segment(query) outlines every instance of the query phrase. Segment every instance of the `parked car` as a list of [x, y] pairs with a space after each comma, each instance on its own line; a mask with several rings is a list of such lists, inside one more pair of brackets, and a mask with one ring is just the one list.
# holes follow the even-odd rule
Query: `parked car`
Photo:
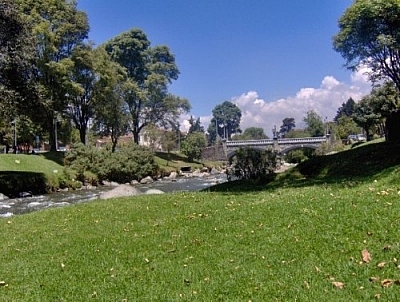
[[366, 141], [367, 140], [364, 134], [357, 134], [355, 135], [350, 135], [349, 134], [348, 139], [351, 143], [356, 142]]

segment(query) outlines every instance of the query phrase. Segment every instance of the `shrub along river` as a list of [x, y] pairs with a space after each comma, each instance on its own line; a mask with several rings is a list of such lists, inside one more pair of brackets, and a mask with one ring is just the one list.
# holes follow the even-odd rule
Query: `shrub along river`
[[[104, 192], [113, 188], [114, 187], [99, 187], [94, 189], [85, 189], [34, 196], [30, 197], [0, 200], [0, 218], [10, 217], [14, 215], [28, 213], [34, 211], [57, 207], [62, 207], [74, 204], [92, 201], [99, 198], [99, 195]], [[201, 177], [180, 177], [173, 181], [171, 180], [160, 180], [156, 181], [151, 184], [141, 185], [137, 185], [136, 188], [143, 193], [149, 189], [157, 189], [167, 193], [181, 191], [198, 191], [219, 183], [226, 181], [226, 174], [217, 174], [219, 173]]]

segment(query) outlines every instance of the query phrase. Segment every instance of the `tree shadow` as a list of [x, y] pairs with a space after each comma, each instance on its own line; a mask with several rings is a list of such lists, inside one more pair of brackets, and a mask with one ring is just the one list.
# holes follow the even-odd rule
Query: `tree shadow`
[[0, 192], [11, 198], [18, 197], [20, 192], [29, 192], [35, 195], [40, 194], [46, 193], [46, 176], [42, 173], [28, 172], [8, 171], [0, 171]]
[[63, 166], [64, 164], [64, 162], [65, 152], [61, 151], [47, 151], [49, 152], [38, 153], [38, 155], [43, 157], [58, 164]]

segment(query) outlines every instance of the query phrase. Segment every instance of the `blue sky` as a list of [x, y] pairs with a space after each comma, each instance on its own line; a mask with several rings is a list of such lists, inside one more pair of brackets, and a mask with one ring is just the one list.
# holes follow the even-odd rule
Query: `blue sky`
[[332, 36], [338, 32], [337, 21], [348, 6], [352, 5], [352, 0], [157, 0], [78, 0], [78, 8], [87, 12], [91, 29], [90, 38], [98, 45], [117, 35], [132, 28], [141, 28], [153, 45], [167, 45], [176, 57], [176, 61], [181, 73], [179, 79], [171, 85], [170, 91], [179, 96], [187, 98], [193, 106], [190, 114], [201, 119], [203, 125], [208, 126], [212, 110], [216, 105], [228, 100], [238, 105], [243, 114], [241, 126], [242, 130], [252, 126], [264, 128], [267, 135], [271, 135], [271, 130], [274, 125], [280, 126], [284, 117], [294, 117], [298, 128], [302, 126], [302, 119], [308, 110], [314, 110], [324, 119], [331, 120], [342, 103], [351, 96], [357, 100], [370, 91], [370, 87], [361, 71], [353, 74], [343, 67], [344, 59], [332, 49]]

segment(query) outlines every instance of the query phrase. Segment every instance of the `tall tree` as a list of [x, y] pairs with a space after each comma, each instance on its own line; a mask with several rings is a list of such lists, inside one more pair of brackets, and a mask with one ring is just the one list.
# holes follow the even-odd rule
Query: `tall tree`
[[[396, 0], [356, 0], [345, 12], [339, 20], [339, 32], [334, 38], [333, 43], [334, 49], [340, 53], [346, 60], [346, 65], [350, 70], [355, 70], [361, 65], [368, 66], [371, 70], [369, 77], [374, 82], [377, 80], [391, 80], [400, 92], [400, 33], [399, 29], [400, 23], [400, 1]], [[387, 130], [389, 134], [388, 138], [393, 141], [400, 141], [400, 112], [398, 108], [388, 116], [388, 121]]]
[[340, 118], [343, 116], [351, 117], [353, 113], [355, 104], [355, 101], [351, 97], [345, 102], [347, 103], [342, 103], [342, 106], [338, 108], [336, 116], [334, 117], [334, 121], [337, 122], [339, 118]]
[[8, 123], [20, 114], [28, 114], [30, 110], [26, 110], [36, 107], [34, 105], [37, 100], [37, 91], [35, 81], [34, 47], [33, 40], [30, 35], [30, 30], [26, 21], [21, 14], [17, 5], [11, 0], [1, 0], [0, 3], [0, 113], [0, 117], [6, 119]]
[[69, 104], [65, 110], [66, 115], [72, 120], [74, 125], [79, 132], [80, 140], [85, 145], [89, 120], [94, 117], [94, 107], [93, 102], [95, 101], [94, 97], [96, 85], [97, 81], [101, 78], [102, 66], [104, 65], [100, 61], [96, 66], [96, 62], [105, 58], [105, 54], [100, 54], [101, 49], [97, 50], [93, 50], [91, 46], [82, 44], [76, 47], [72, 52], [71, 57], [61, 61], [66, 68], [62, 68], [68, 73], [66, 75], [68, 79], [67, 100]]
[[128, 132], [129, 126], [129, 114], [126, 109], [125, 99], [127, 94], [136, 89], [136, 85], [128, 77], [124, 68], [117, 63], [111, 60], [105, 51], [99, 48], [97, 52], [96, 69], [98, 71], [98, 80], [95, 84], [93, 99], [94, 97], [93, 108], [95, 113], [94, 123], [95, 129], [101, 136], [110, 136], [112, 143], [112, 152], [115, 151], [119, 138]]
[[191, 114], [189, 121], [190, 127], [188, 131], [188, 133], [200, 132], [204, 133], [204, 128], [201, 124], [200, 117], [195, 120]]
[[292, 129], [296, 127], [295, 123], [295, 119], [293, 118], [288, 118], [288, 117], [283, 119], [282, 124], [280, 128], [280, 133], [284, 135], [291, 131]]
[[374, 107], [373, 102], [373, 98], [370, 94], [364, 97], [356, 104], [353, 116], [354, 121], [361, 127], [363, 128], [367, 136], [367, 140], [370, 140], [371, 134], [371, 129], [378, 124], [382, 117], [380, 113], [377, 113]]
[[217, 136], [226, 139], [230, 139], [232, 134], [241, 133], [240, 122], [242, 114], [240, 108], [235, 104], [229, 101], [224, 101], [223, 103], [216, 106], [212, 111], [213, 117], [208, 128], [208, 132], [212, 137], [214, 142]]
[[126, 96], [125, 101], [130, 114], [131, 122], [130, 120], [131, 129], [135, 142], [139, 143], [139, 133], [145, 126], [151, 123], [157, 125], [161, 125], [166, 126], [170, 124], [168, 120], [176, 120], [179, 115], [190, 110], [190, 104], [186, 99], [177, 97], [168, 93], [168, 85], [178, 78], [179, 72], [178, 68], [175, 62], [175, 58], [167, 46], [159, 46], [151, 47], [150, 42], [144, 32], [139, 29], [132, 29], [117, 36], [105, 43], [104, 47], [113, 59], [122, 66], [126, 68], [128, 77], [135, 83], [135, 89], [130, 91]]
[[87, 17], [85, 13], [77, 9], [77, 2], [74, 0], [69, 1], [65, 0], [14, 0], [17, 4], [22, 13], [26, 16], [27, 21], [31, 26], [31, 34], [34, 39], [36, 53], [35, 56], [35, 63], [38, 69], [37, 76], [40, 88], [42, 104], [38, 108], [36, 117], [49, 132], [51, 149], [56, 150], [56, 140], [54, 130], [54, 122], [58, 112], [64, 111], [67, 106], [68, 101], [65, 95], [67, 92], [65, 77], [60, 76], [60, 70], [64, 67], [60, 66], [62, 60], [71, 56], [72, 51], [76, 46], [81, 44], [83, 40], [87, 38], [89, 29]]
[[[394, 140], [389, 136], [393, 135], [393, 131], [389, 132], [387, 130], [388, 127], [387, 124], [396, 121], [391, 118], [393, 116], [393, 112], [397, 112], [397, 106], [400, 102], [400, 95], [392, 82], [387, 82], [377, 86], [372, 90], [370, 94], [365, 100], [370, 108], [372, 112], [370, 117], [375, 119], [375, 123], [373, 124], [378, 126], [380, 134], [385, 133], [386, 139], [390, 141]], [[396, 127], [396, 125], [390, 125], [392, 129]], [[372, 117], [372, 113], [374, 114]]]
[[193, 161], [195, 159], [201, 159], [201, 156], [202, 152], [206, 146], [206, 139], [204, 133], [198, 132], [193, 132], [195, 133], [188, 134], [182, 144], [182, 150], [181, 148], [182, 153], [186, 155], [187, 156], [189, 161]]
[[309, 110], [303, 120], [306, 124], [307, 125], [305, 130], [313, 137], [322, 136], [325, 134], [324, 124], [321, 117], [313, 110]]

